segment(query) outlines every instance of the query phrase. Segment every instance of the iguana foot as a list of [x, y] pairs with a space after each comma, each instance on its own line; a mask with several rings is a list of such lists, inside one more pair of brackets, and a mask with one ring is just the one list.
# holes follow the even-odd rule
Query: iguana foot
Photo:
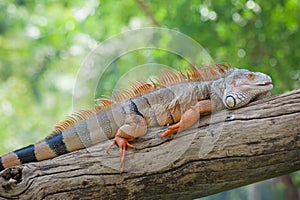
[[121, 164], [120, 171], [123, 172], [124, 170], [124, 162], [126, 150], [126, 147], [135, 148], [134, 146], [129, 143], [129, 142], [133, 140], [137, 137], [141, 136], [145, 134], [147, 130], [147, 124], [145, 120], [142, 116], [134, 114], [131, 114], [126, 117], [125, 124], [123, 125], [118, 129], [113, 142], [111, 145], [110, 144], [106, 150], [107, 153], [114, 145], [117, 145], [119, 149], [120, 153], [120, 158]]
[[182, 116], [179, 122], [169, 127], [168, 130], [163, 133], [160, 137], [161, 138], [168, 136], [169, 136], [176, 133], [187, 129], [193, 125], [199, 118], [200, 116], [199, 112], [193, 108], [187, 110]]
[[124, 161], [126, 149], [127, 146], [131, 148], [135, 148], [136, 147], [132, 145], [128, 142], [131, 140], [118, 136], [115, 136], [115, 137], [112, 143], [107, 147], [106, 152], [108, 153], [111, 148], [115, 145], [117, 145], [119, 149], [120, 155], [120, 163], [121, 161], [120, 171], [123, 172], [124, 170]]
[[201, 114], [206, 114], [211, 112], [212, 111], [212, 107], [211, 100], [203, 100], [198, 102], [184, 113], [183, 114], [179, 122], [169, 127], [168, 130], [163, 133], [160, 137], [161, 138], [168, 136], [187, 129], [195, 124], [199, 119]]
[[161, 138], [165, 137], [170, 136], [177, 133], [179, 130], [180, 124], [179, 122], [173, 125], [168, 127], [168, 130], [163, 133], [160, 137]]

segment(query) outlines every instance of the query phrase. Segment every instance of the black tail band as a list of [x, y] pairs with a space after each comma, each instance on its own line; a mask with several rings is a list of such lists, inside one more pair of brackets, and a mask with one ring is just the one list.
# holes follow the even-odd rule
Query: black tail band
[[2, 163], [2, 158], [0, 156], [0, 173], [3, 169], [4, 171], [4, 167]]
[[35, 155], [35, 149], [34, 145], [30, 145], [28, 146], [15, 151], [14, 152], [18, 157], [20, 161], [22, 164], [30, 162], [36, 162], [37, 160], [36, 156]]
[[55, 135], [52, 137], [46, 140], [46, 144], [54, 151], [57, 156], [68, 153], [70, 151], [68, 151], [64, 141], [63, 142], [63, 137], [62, 133], [57, 133], [59, 134]]

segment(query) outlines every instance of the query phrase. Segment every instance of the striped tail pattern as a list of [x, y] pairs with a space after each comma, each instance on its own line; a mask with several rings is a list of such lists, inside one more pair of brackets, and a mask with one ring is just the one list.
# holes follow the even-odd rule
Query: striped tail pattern
[[38, 143], [34, 144], [28, 146], [12, 152], [4, 155], [0, 158], [0, 171], [8, 167], [22, 164], [31, 162], [35, 162], [43, 160], [52, 158], [69, 152], [69, 151], [63, 139], [62, 133], [60, 132], [52, 137]]

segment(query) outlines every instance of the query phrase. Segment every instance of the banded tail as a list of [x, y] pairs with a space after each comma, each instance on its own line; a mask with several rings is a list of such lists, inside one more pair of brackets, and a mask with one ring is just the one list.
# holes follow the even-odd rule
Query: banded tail
[[114, 131], [115, 127], [113, 123], [108, 123], [111, 116], [104, 110], [110, 107], [110, 101], [100, 99], [98, 100], [102, 105], [97, 106], [94, 110], [83, 110], [73, 113], [64, 120], [60, 122], [55, 126], [50, 135], [48, 135], [45, 139], [38, 142], [6, 154], [0, 157], [0, 172], [6, 168], [31, 162], [35, 162], [49, 159], [71, 152], [91, 146], [97, 142], [106, 140], [109, 138], [104, 134], [105, 130]]
[[[53, 158], [66, 153], [70, 152], [70, 148], [67, 148], [67, 145], [63, 138], [63, 134], [64, 133], [60, 132], [44, 140], [39, 142], [20, 149], [4, 155], [0, 158], [0, 171], [4, 170], [6, 168], [22, 164], [31, 162], [35, 162], [48, 159]], [[83, 145], [79, 145], [78, 144], [77, 149], [82, 148], [83, 148]], [[74, 137], [73, 140], [75, 140]]]

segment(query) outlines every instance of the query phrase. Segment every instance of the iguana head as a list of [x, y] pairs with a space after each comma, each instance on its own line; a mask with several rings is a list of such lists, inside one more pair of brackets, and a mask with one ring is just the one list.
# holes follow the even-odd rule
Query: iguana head
[[268, 95], [273, 87], [271, 78], [267, 75], [259, 72], [251, 72], [247, 70], [241, 69], [231, 69], [227, 72], [227, 76], [225, 78], [225, 85], [226, 87], [223, 96], [223, 102], [225, 106], [229, 109], [233, 109], [238, 108], [247, 104], [251, 101], [255, 99], [259, 99], [264, 97]]

